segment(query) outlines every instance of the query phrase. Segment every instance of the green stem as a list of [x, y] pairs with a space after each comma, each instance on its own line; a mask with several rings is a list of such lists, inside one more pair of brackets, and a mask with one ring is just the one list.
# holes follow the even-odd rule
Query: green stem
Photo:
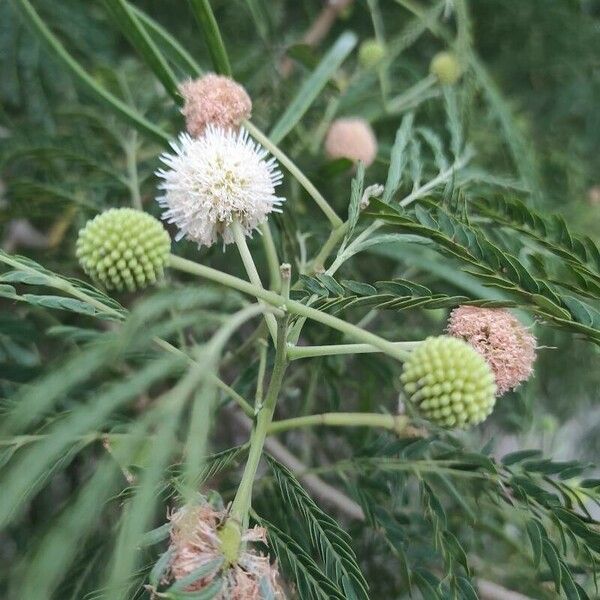
[[270, 227], [268, 222], [264, 222], [260, 227], [261, 236], [269, 270], [270, 280], [270, 287], [275, 291], [279, 291], [281, 288], [281, 280], [279, 268], [279, 260]]
[[267, 353], [268, 347], [265, 339], [261, 339], [257, 342], [259, 353], [259, 364], [257, 378], [257, 383], [255, 397], [255, 407], [257, 407], [263, 402], [263, 390], [267, 359]]
[[[251, 283], [258, 288], [264, 289], [258, 272], [250, 251], [247, 245], [245, 234], [239, 222], [234, 221], [232, 227], [236, 244], [246, 271]], [[275, 317], [271, 314], [265, 313], [264, 317], [271, 336], [275, 341], [277, 327]]]
[[350, 222], [346, 221], [331, 231], [329, 237], [317, 255], [313, 260], [311, 270], [314, 272], [318, 272], [324, 268], [324, 264], [336, 246], [344, 236], [348, 230]]
[[326, 216], [334, 228], [339, 227], [343, 222], [342, 220], [316, 188], [304, 174], [286, 154], [255, 126], [247, 120], [244, 125], [248, 132], [278, 160], [300, 184], [313, 199]]
[[137, 132], [133, 131], [129, 140], [124, 145], [125, 149], [128, 179], [128, 184], [130, 191], [133, 207], [142, 212], [143, 208], [139, 185], [139, 178], [137, 164]]
[[416, 200], [426, 195], [432, 190], [454, 176], [456, 172], [463, 168], [471, 159], [473, 155], [472, 151], [468, 150], [460, 157], [447, 169], [439, 173], [438, 176], [412, 192], [407, 196], [402, 199], [399, 203], [400, 207], [405, 207]]
[[286, 353], [287, 318], [281, 318], [277, 324], [276, 349], [275, 360], [270, 382], [264, 403], [259, 409], [254, 427], [251, 435], [248, 459], [235, 497], [231, 506], [228, 521], [222, 532], [222, 550], [227, 559], [232, 563], [236, 561], [238, 556], [241, 542], [241, 532], [247, 527], [248, 517], [248, 512], [251, 506], [252, 489], [263, 450], [264, 445], [273, 417], [287, 364]]
[[384, 225], [384, 221], [376, 220], [355, 238], [334, 261], [326, 271], [327, 275], [332, 275], [339, 269], [341, 265], [358, 252], [357, 248], [375, 232]]
[[309, 318], [341, 332], [358, 342], [370, 344], [403, 363], [409, 356], [409, 352], [398, 347], [393, 343], [343, 320], [296, 301], [285, 298], [274, 292], [266, 290], [253, 284], [228, 274], [171, 254], [169, 259], [170, 267], [194, 275], [199, 276], [255, 297], [275, 307], [284, 308], [291, 313]]
[[[223, 381], [214, 373], [210, 372], [208, 375], [209, 379], [220, 389], [239, 405], [245, 414], [250, 417], [254, 417], [254, 409], [239, 393]], [[170, 353], [184, 356], [191, 365], [197, 362], [185, 352], [174, 346], [165, 340], [156, 337], [152, 340], [157, 346]]]
[[429, 75], [424, 78], [409, 88], [404, 92], [389, 101], [386, 108], [388, 112], [399, 112], [413, 106], [415, 101], [423, 94], [436, 85], [438, 79], [433, 75]]
[[[314, 346], [298, 346], [288, 347], [288, 358], [291, 360], [323, 356], [373, 353], [380, 352], [382, 350], [370, 344], [361, 344], [318, 345]], [[394, 346], [400, 349], [412, 350], [421, 342], [417, 341], [413, 342], [406, 341], [404, 342], [391, 342]]]
[[372, 427], [386, 429], [394, 431], [399, 434], [405, 432], [409, 424], [409, 418], [403, 415], [395, 415], [371, 413], [325, 413], [298, 417], [272, 422], [268, 429], [269, 434], [274, 434], [293, 429], [314, 426], [353, 427]]

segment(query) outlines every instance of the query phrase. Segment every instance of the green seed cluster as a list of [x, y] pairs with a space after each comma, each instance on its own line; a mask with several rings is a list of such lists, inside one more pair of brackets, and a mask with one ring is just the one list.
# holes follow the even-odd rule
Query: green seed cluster
[[430, 64], [430, 72], [438, 78], [439, 82], [445, 85], [454, 85], [459, 79], [461, 75], [461, 67], [459, 62], [454, 54], [449, 52], [444, 51], [439, 53], [434, 56]]
[[429, 337], [416, 347], [405, 364], [401, 379], [411, 402], [422, 417], [440, 426], [449, 427], [467, 428], [484, 421], [492, 411], [495, 403], [496, 386], [493, 373], [484, 358], [466, 342], [449, 336]]
[[160, 222], [150, 215], [130, 208], [109, 209], [89, 221], [80, 232], [76, 245], [76, 255], [85, 272], [93, 279], [99, 281], [108, 289], [127, 290], [134, 291], [156, 282], [162, 276], [170, 251], [170, 237]]

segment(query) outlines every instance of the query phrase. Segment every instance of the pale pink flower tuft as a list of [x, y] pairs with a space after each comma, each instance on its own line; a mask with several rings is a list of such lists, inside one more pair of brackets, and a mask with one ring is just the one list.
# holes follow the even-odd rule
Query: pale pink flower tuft
[[[171, 526], [170, 543], [171, 560], [169, 569], [170, 579], [179, 580], [187, 576], [205, 564], [222, 557], [217, 527], [227, 518], [227, 511], [218, 511], [209, 504], [182, 507], [170, 515]], [[255, 542], [266, 544], [266, 532], [264, 528], [256, 527], [244, 531], [241, 539], [246, 545], [235, 565], [226, 566], [218, 572], [224, 582], [215, 600], [261, 600], [261, 583], [269, 585], [273, 593], [273, 598], [283, 600], [284, 596], [279, 580], [278, 568], [265, 556], [252, 549], [248, 544]], [[207, 587], [215, 577], [215, 573], [194, 582], [186, 588], [185, 592], [197, 592]]]
[[325, 142], [325, 150], [328, 156], [333, 159], [343, 158], [347, 158], [355, 162], [361, 161], [367, 166], [371, 165], [375, 160], [378, 150], [378, 146], [376, 138], [373, 131], [368, 122], [361, 118], [356, 118], [341, 118], [334, 121], [331, 125], [328, 131]]
[[236, 130], [251, 116], [252, 104], [250, 97], [242, 86], [230, 78], [210, 73], [200, 78], [184, 82], [179, 86], [179, 90], [184, 99], [184, 104], [182, 112], [185, 117], [187, 131], [193, 136], [201, 136], [204, 132], [208, 125]]
[[452, 311], [448, 323], [447, 332], [468, 342], [485, 358], [494, 373], [499, 396], [516, 387], [531, 376], [535, 359], [536, 339], [511, 313], [502, 309], [493, 309], [470, 306], [460, 306]]

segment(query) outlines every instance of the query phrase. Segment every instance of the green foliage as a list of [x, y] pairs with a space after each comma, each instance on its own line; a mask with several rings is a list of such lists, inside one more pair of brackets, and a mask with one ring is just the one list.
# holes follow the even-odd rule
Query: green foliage
[[[286, 430], [267, 444], [265, 467], [254, 480], [251, 519], [267, 529], [269, 555], [279, 563], [285, 594], [291, 598], [478, 598], [481, 579], [536, 598], [588, 599], [598, 595], [600, 481], [592, 464], [600, 421], [597, 414], [600, 271], [596, 206], [585, 203], [584, 192], [598, 183], [597, 56], [598, 11], [594, 3], [428, 1], [356, 2], [339, 14], [319, 44], [306, 35], [324, 9], [318, 1], [274, 3], [263, 0], [169, 4], [109, 0], [93, 6], [70, 0], [14, 0], [0, 5], [2, 221], [5, 250], [0, 251], [0, 524], [0, 595], [9, 599], [151, 598], [149, 586], [171, 599], [218, 597], [227, 578], [222, 556], [172, 582], [167, 512], [214, 488], [232, 502], [256, 437], [246, 427], [260, 421], [275, 361], [258, 302], [226, 288], [227, 279], [208, 282], [169, 270], [159, 290], [114, 295], [83, 281], [74, 253], [76, 233], [88, 219], [110, 208], [131, 206], [155, 215], [157, 156], [181, 127], [178, 82], [211, 70], [231, 75], [248, 89], [253, 101], [251, 134], [270, 131], [268, 143], [284, 167], [284, 208], [249, 245], [260, 276], [279, 292], [273, 270], [280, 261], [292, 264], [291, 298], [318, 312], [326, 325], [336, 315], [335, 330], [293, 314], [287, 343], [318, 347], [353, 342], [350, 323], [383, 341], [418, 340], [443, 333], [447, 311], [459, 305], [513, 308], [538, 336], [540, 356], [534, 381], [497, 402], [497, 412], [475, 432], [454, 434], [416, 417], [400, 434], [362, 426]], [[372, 354], [338, 354], [291, 362], [278, 395], [277, 420], [329, 412], [393, 413], [406, 398], [400, 383], [402, 353]], [[330, 122], [339, 116], [360, 116], [372, 122], [380, 146], [372, 166], [327, 161], [321, 147]], [[183, 241], [173, 251], [217, 272], [246, 277], [234, 249], [202, 249]], [[428, 73], [431, 56], [448, 49], [459, 59], [463, 74], [456, 86], [441, 88]], [[375, 65], [362, 66], [356, 48], [373, 38], [386, 53]], [[14, 226], [25, 221], [43, 235], [37, 244], [14, 235]], [[201, 577], [218, 574], [200, 593], [185, 589]]]
[[302, 522], [302, 528], [308, 531], [311, 542], [312, 551], [317, 553], [324, 565], [326, 574], [337, 589], [341, 597], [357, 599], [362, 598], [368, 598], [368, 585], [364, 578], [356, 561], [356, 557], [351, 545], [349, 537], [339, 526], [336, 522], [319, 508], [288, 469], [271, 457], [268, 457], [270, 466], [273, 471], [281, 496], [281, 500], [300, 514]]

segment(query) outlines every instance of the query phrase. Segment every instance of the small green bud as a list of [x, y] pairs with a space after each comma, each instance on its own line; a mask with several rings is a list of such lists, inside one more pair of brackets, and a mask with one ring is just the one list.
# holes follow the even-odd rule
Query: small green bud
[[109, 209], [92, 219], [80, 230], [76, 245], [76, 255], [83, 269], [91, 278], [100, 282], [108, 289], [135, 291], [155, 282], [161, 278], [170, 253], [170, 237], [160, 222], [149, 214], [129, 208]]
[[414, 349], [405, 364], [401, 379], [409, 399], [421, 416], [440, 426], [466, 428], [483, 422], [492, 411], [495, 404], [496, 387], [493, 373], [484, 358], [466, 342], [449, 336], [429, 337]]
[[239, 524], [229, 518], [217, 533], [220, 543], [220, 548], [223, 555], [229, 564], [232, 565], [236, 563], [239, 557], [242, 542], [241, 538], [242, 536]]
[[434, 56], [430, 64], [430, 72], [437, 77], [441, 84], [446, 85], [454, 85], [460, 78], [462, 71], [460, 64], [454, 54], [450, 52], [444, 51]]
[[385, 56], [386, 52], [385, 47], [375, 39], [373, 38], [364, 41], [361, 45], [359, 51], [359, 62], [362, 67], [366, 69], [371, 69], [379, 64]]

